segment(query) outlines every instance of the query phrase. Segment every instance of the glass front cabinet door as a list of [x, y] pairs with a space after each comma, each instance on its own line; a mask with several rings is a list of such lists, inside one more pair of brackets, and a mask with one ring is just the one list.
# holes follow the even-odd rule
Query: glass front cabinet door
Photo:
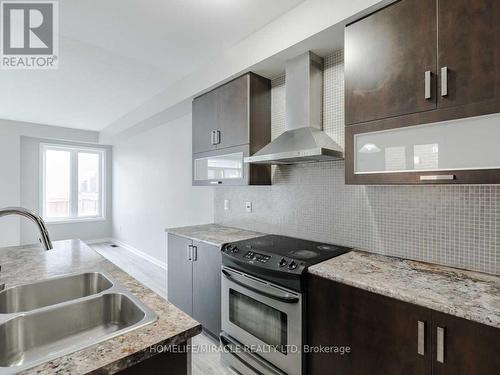
[[250, 169], [249, 164], [244, 163], [244, 158], [249, 156], [249, 145], [232, 147], [210, 152], [193, 154], [193, 185], [197, 186], [208, 185], [249, 185], [250, 176]]
[[243, 151], [230, 154], [214, 155], [203, 157], [199, 157], [194, 160], [194, 181], [209, 181], [215, 184], [219, 184], [226, 180], [241, 180], [244, 175]]
[[348, 127], [346, 141], [351, 151], [347, 161], [346, 178], [348, 183], [377, 184], [460, 183], [500, 183], [500, 114], [483, 116], [411, 126], [395, 127], [387, 129], [375, 129], [367, 124]]

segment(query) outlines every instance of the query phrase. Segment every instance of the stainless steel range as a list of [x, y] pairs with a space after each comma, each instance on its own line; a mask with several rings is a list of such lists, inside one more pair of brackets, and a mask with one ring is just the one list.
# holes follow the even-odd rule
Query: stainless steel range
[[350, 248], [275, 235], [269, 235], [227, 244], [222, 247], [222, 326], [221, 341], [226, 350], [223, 355], [223, 361], [242, 374], [277, 374], [300, 375], [305, 373], [302, 351], [305, 335], [305, 297], [307, 268], [312, 265], [348, 252]]

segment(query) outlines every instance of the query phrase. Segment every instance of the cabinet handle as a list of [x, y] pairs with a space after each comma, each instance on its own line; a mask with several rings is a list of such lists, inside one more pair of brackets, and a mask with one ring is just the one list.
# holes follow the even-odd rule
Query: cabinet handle
[[420, 177], [420, 181], [429, 181], [448, 180], [453, 180], [455, 179], [455, 175], [451, 174], [449, 175], [421, 175]]
[[211, 132], [211, 143], [212, 145], [216, 145], [216, 132], [217, 131], [213, 130]]
[[431, 99], [431, 80], [432, 74], [430, 70], [429, 70], [425, 72], [425, 99]]
[[448, 95], [448, 67], [442, 67], [441, 70], [441, 96], [444, 97]]
[[421, 321], [418, 321], [417, 328], [417, 338], [418, 336], [417, 343], [417, 351], [419, 355], [424, 356], [425, 354], [425, 322]]
[[192, 259], [193, 263], [195, 261], [197, 261], [197, 246], [192, 246]]
[[216, 144], [220, 144], [221, 142], [221, 132], [220, 130], [216, 130]]
[[444, 363], [444, 344], [445, 346], [444, 340], [444, 336], [445, 332], [443, 327], [437, 327], [437, 347], [436, 358], [437, 362], [442, 363]]
[[187, 257], [188, 261], [192, 261], [192, 250], [193, 246], [192, 245], [188, 245], [187, 248]]

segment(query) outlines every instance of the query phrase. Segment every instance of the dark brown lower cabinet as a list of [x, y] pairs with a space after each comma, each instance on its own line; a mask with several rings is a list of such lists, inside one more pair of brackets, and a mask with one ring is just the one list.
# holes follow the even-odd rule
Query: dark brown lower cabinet
[[500, 330], [481, 324], [445, 314], [437, 312], [433, 312], [433, 334], [436, 339], [436, 351], [433, 353], [437, 354], [437, 330], [442, 329], [444, 334], [443, 339], [443, 363], [437, 361], [437, 356], [433, 356], [433, 375], [496, 375], [500, 374]]
[[430, 334], [424, 335], [424, 355], [418, 354], [418, 321], [423, 322], [426, 333], [430, 332], [431, 315], [429, 310], [417, 306], [381, 296], [315, 276], [310, 276], [308, 292], [308, 316], [307, 320], [308, 344], [319, 349], [334, 346], [350, 346], [350, 353], [344, 355], [327, 353], [311, 353], [307, 355], [308, 374], [357, 375], [421, 375], [428, 374], [430, 369]]
[[[343, 375], [484, 375], [500, 374], [500, 329], [495, 328], [436, 312], [432, 310], [311, 275], [309, 275], [307, 307], [307, 337], [310, 348], [307, 358], [308, 375], [322, 374]], [[443, 329], [443, 363], [438, 361], [438, 327]], [[350, 353], [340, 354], [339, 347], [350, 347]]]
[[[187, 348], [185, 343], [172, 346], [172, 352], [167, 351], [153, 356], [127, 368], [119, 372], [120, 375], [133, 375], [156, 374], [165, 374], [186, 375], [191, 374], [190, 364], [190, 356], [188, 356]], [[92, 374], [109, 373], [106, 371], [100, 372], [98, 370]]]

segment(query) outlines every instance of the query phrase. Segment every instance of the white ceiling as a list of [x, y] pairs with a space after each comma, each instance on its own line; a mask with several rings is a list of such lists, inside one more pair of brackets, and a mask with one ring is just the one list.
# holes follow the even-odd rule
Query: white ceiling
[[195, 71], [204, 64], [297, 5], [304, 0], [75, 0], [59, 1], [60, 13], [60, 38], [59, 69], [55, 71], [0, 71], [0, 118], [92, 130], [101, 130], [136, 108], [175, 82]]

